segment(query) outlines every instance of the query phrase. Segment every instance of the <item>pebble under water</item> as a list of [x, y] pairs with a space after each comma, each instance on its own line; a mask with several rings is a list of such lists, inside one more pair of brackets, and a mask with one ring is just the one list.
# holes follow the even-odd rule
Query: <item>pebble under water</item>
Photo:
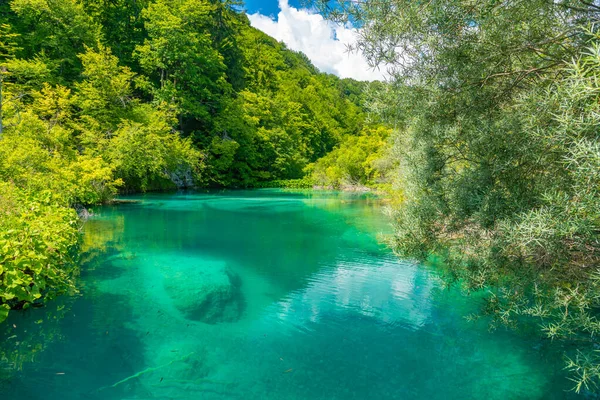
[[500, 330], [490, 333], [485, 321], [469, 322], [463, 317], [478, 310], [480, 299], [440, 288], [434, 269], [399, 260], [378, 240], [378, 234], [391, 231], [379, 200], [373, 196], [327, 192], [261, 190], [150, 195], [128, 198], [139, 201], [98, 208], [84, 227], [84, 255], [78, 294], [57, 299], [43, 308], [16, 312], [0, 328], [0, 400], [269, 399], [558, 399], [575, 397], [565, 376], [561, 349], [532, 333]]

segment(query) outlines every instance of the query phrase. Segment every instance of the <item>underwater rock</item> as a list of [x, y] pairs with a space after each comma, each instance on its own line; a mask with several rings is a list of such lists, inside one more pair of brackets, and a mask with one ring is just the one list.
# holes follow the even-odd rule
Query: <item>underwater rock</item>
[[228, 268], [225, 263], [215, 262], [197, 267], [184, 267], [172, 268], [165, 278], [164, 286], [167, 293], [172, 300], [175, 306], [187, 319], [212, 324], [223, 322], [233, 322], [239, 319], [243, 311], [243, 299], [240, 289], [240, 278]]

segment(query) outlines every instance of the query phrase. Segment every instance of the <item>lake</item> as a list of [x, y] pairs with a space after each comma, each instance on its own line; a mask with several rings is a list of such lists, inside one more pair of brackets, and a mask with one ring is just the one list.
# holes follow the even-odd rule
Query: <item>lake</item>
[[79, 294], [63, 296], [42, 308], [13, 313], [0, 328], [0, 396], [1, 400], [160, 399], [560, 399], [574, 396], [566, 379], [561, 349], [530, 331], [513, 332], [502, 329], [490, 333], [486, 321], [469, 322], [464, 316], [477, 311], [482, 299], [441, 288], [434, 268], [398, 259], [379, 240], [392, 231], [381, 201], [373, 195], [304, 191], [258, 190], [144, 195], [125, 198], [134, 201], [98, 208], [84, 226], [83, 255]]

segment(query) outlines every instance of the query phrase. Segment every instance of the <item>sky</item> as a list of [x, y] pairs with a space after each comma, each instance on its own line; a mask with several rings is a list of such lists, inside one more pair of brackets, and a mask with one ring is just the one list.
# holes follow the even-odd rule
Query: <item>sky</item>
[[382, 80], [386, 77], [384, 71], [374, 70], [368, 65], [362, 54], [354, 52], [349, 53], [345, 46], [356, 42], [356, 31], [350, 27], [340, 26], [327, 21], [315, 11], [304, 8], [300, 5], [300, 0], [245, 0], [245, 7], [252, 26], [283, 42], [291, 49], [304, 52], [319, 70], [337, 75], [342, 78], [353, 78], [359, 80]]

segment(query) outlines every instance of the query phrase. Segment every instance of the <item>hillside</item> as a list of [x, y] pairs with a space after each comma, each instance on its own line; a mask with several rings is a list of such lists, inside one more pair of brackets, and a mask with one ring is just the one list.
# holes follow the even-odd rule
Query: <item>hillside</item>
[[334, 149], [345, 137], [360, 135], [366, 118], [360, 106], [364, 83], [320, 73], [303, 54], [296, 53], [249, 25], [248, 18], [228, 2], [201, 0], [112, 1], [70, 0], [13, 0], [0, 6], [0, 192], [0, 320], [13, 308], [25, 307], [48, 296], [72, 290], [76, 264], [79, 222], [75, 210], [110, 201], [117, 193], [192, 187], [252, 187], [276, 180], [304, 177], [306, 167]]

